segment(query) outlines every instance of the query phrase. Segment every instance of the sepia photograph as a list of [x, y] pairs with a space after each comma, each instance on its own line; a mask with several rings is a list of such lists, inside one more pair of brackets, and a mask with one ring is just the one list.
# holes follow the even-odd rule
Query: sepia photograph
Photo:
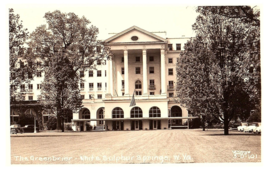
[[9, 48], [5, 50], [9, 56], [5, 69], [8, 76], [8, 93], [5, 98], [9, 103], [5, 110], [9, 141], [9, 165], [58, 164], [170, 164], [217, 163], [221, 164], [236, 163], [262, 165], [261, 123], [262, 119], [261, 56], [261, 5], [237, 4], [221, 5], [195, 4], [184, 5], [172, 2], [168, 3], [130, 4], [119, 2], [94, 3], [90, 1], [81, 4], [43, 4], [27, 3], [7, 4], [5, 9], [8, 32]]

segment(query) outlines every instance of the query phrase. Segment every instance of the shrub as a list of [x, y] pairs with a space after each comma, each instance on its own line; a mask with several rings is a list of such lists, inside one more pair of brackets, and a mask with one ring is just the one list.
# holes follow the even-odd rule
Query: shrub
[[72, 127], [71, 123], [64, 123], [64, 129], [67, 130], [73, 130]]
[[200, 128], [201, 126], [201, 122], [200, 118], [195, 118], [197, 119], [192, 119], [192, 122], [191, 120], [189, 124], [190, 128], [189, 126], [190, 129], [196, 128]]
[[50, 130], [55, 130], [57, 126], [57, 118], [55, 116], [51, 116], [48, 118], [47, 125], [47, 129]]

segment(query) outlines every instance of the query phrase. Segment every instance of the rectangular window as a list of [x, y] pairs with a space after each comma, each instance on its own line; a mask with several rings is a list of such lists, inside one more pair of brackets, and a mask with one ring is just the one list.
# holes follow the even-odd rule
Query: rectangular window
[[141, 61], [141, 57], [136, 57], [136, 62], [140, 62]]
[[170, 52], [171, 51], [174, 50], [172, 48], [172, 44], [168, 44], [168, 48]]
[[92, 99], [93, 98], [91, 94], [89, 94], [89, 99]]
[[154, 85], [154, 79], [151, 79], [150, 81], [150, 85]]
[[102, 99], [102, 94], [98, 94], [97, 97], [98, 99]]
[[91, 71], [93, 70], [89, 71], [89, 77], [93, 77], [93, 71]]
[[124, 57], [123, 58], [122, 56], [121, 61], [124, 62]]
[[97, 73], [97, 77], [101, 77], [101, 70], [98, 70]]
[[150, 95], [154, 95], [155, 93], [154, 92], [150, 92]]
[[28, 78], [31, 79], [32, 77], [32, 73], [28, 73]]
[[181, 44], [176, 44], [176, 50], [181, 50]]
[[136, 67], [136, 74], [141, 74], [140, 67]]
[[122, 96], [124, 96], [124, 92], [122, 92]]
[[84, 99], [86, 97], [83, 95], [81, 95], [81, 99]]
[[106, 73], [107, 73], [105, 69], [105, 78], [107, 75]]
[[41, 77], [41, 72], [37, 72], [37, 77]]
[[168, 63], [173, 63], [173, 59], [172, 58], [168, 58]]
[[97, 83], [97, 86], [98, 90], [102, 90], [102, 83]]
[[105, 90], [107, 90], [107, 83], [105, 81]]
[[168, 71], [168, 75], [173, 75], [173, 68], [169, 68]]
[[28, 84], [28, 88], [31, 93], [33, 89], [33, 84]]
[[154, 74], [154, 67], [149, 67], [149, 72], [150, 74]]
[[149, 61], [152, 62], [154, 61], [154, 57], [153, 56], [149, 56]]
[[21, 92], [25, 92], [25, 85], [24, 84], [20, 86]]
[[33, 96], [28, 96], [28, 100], [33, 100]]
[[26, 97], [25, 99], [25, 96], [22, 96], [21, 100], [25, 101]]
[[93, 83], [89, 83], [89, 90], [92, 91], [93, 91], [94, 85]]
[[37, 84], [37, 89], [41, 89], [41, 84]]
[[173, 86], [173, 81], [169, 81], [169, 86]]
[[121, 84], [122, 82], [122, 90], [124, 90], [124, 80], [122, 80]]
[[99, 59], [97, 62], [97, 65], [101, 65], [101, 61]]
[[80, 71], [80, 77], [84, 77], [84, 71]]
[[83, 90], [84, 90], [84, 83], [80, 83], [80, 89]]
[[142, 95], [142, 92], [140, 91], [136, 91], [136, 95]]
[[173, 93], [169, 93], [169, 97], [173, 97], [174, 94]]
[[124, 75], [124, 67], [122, 67], [121, 70], [121, 74]]

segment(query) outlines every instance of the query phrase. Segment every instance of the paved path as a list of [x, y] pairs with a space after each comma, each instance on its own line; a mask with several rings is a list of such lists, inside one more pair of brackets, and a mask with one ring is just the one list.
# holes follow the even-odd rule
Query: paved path
[[[257, 135], [241, 133], [242, 132], [230, 132], [231, 135], [225, 136], [222, 130], [209, 130], [204, 132], [200, 130], [187, 130], [167, 130], [145, 131], [125, 131], [93, 132], [76, 132], [54, 133], [23, 134], [11, 135], [11, 164], [72, 164], [76, 163], [81, 164], [106, 163], [195, 163], [228, 162], [261, 162], [261, 136]], [[233, 150], [242, 151], [250, 151], [250, 155], [243, 158], [234, 158]]]

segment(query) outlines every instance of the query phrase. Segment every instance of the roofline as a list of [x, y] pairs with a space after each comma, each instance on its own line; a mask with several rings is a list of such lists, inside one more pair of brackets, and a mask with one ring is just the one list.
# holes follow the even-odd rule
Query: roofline
[[111, 40], [115, 40], [114, 39], [123, 35], [130, 31], [135, 29], [148, 35], [163, 41], [166, 42], [166, 39], [156, 35], [141, 28], [136, 26], [133, 26], [129, 28], [117, 34], [116, 34], [113, 36], [103, 41], [106, 43], [110, 42]]

